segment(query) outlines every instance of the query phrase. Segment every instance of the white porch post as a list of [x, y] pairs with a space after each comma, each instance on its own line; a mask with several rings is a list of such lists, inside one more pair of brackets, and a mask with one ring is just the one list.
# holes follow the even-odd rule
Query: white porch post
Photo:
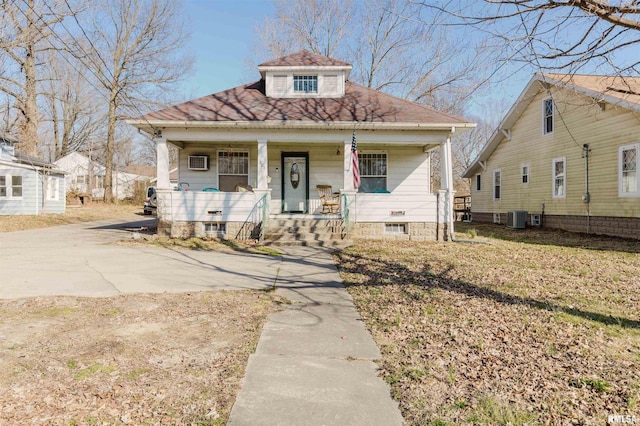
[[344, 141], [343, 157], [344, 161], [344, 165], [343, 184], [343, 189], [347, 191], [354, 191], [352, 168], [351, 167], [351, 139]]
[[257, 189], [268, 189], [268, 157], [267, 140], [258, 140], [258, 153], [257, 176]]
[[157, 189], [171, 189], [170, 185], [169, 172], [169, 152], [167, 142], [165, 138], [160, 136], [158, 137], [153, 137], [156, 144], [157, 154]]
[[451, 141], [449, 136], [441, 145], [441, 187], [446, 193], [444, 217], [444, 222], [447, 226], [447, 239], [451, 240], [453, 236], [453, 199], [454, 195], [452, 163]]

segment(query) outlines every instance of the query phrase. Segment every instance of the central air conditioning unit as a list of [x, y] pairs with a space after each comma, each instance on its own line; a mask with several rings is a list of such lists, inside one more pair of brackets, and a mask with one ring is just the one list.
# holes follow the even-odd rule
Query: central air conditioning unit
[[197, 170], [204, 171], [208, 170], [208, 156], [204, 155], [197, 155], [193, 156], [188, 156], [188, 170]]
[[507, 227], [514, 229], [525, 229], [528, 215], [528, 211], [517, 210], [513, 211], [507, 211]]

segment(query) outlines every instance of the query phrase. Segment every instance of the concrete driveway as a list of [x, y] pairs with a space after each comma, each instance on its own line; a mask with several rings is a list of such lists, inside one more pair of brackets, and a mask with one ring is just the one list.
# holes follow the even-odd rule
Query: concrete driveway
[[133, 216], [123, 219], [107, 220], [24, 231], [0, 233], [0, 298], [13, 298], [49, 295], [104, 296], [129, 293], [152, 292], [184, 292], [217, 289], [257, 289], [271, 287], [282, 259], [267, 256], [242, 253], [236, 254], [188, 250], [174, 250], [160, 247], [115, 245], [114, 241], [131, 238], [131, 229], [155, 225], [155, 220]]

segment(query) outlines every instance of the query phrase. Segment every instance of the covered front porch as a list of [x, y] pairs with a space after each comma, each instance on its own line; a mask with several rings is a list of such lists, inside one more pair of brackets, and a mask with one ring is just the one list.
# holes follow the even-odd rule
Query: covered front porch
[[[360, 167], [361, 185], [358, 191], [353, 188], [352, 131], [332, 130], [321, 133], [301, 130], [281, 133], [252, 131], [250, 136], [219, 132], [165, 130], [155, 136], [158, 155], [158, 228], [160, 233], [177, 237], [215, 237], [233, 239], [262, 239], [267, 228], [286, 219], [311, 219], [339, 225], [343, 238], [355, 237], [424, 240], [444, 240], [449, 227], [452, 199], [449, 132], [407, 132], [390, 134], [384, 131], [356, 130]], [[430, 150], [440, 149], [443, 188], [433, 194], [430, 190]], [[178, 191], [169, 185], [169, 143], [178, 147]], [[318, 185], [330, 186], [338, 205], [327, 210], [317, 189]]]

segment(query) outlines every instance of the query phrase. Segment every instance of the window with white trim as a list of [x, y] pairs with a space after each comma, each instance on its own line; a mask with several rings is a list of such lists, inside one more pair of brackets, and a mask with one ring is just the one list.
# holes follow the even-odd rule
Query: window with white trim
[[248, 184], [249, 167], [249, 153], [240, 151], [240, 152], [235, 151], [231, 152], [225, 151], [218, 151], [218, 165], [217, 169], [218, 175], [218, 189], [223, 192], [232, 192], [236, 191], [236, 186], [241, 184], [246, 185]]
[[385, 223], [385, 234], [406, 234], [406, 224], [404, 223]]
[[640, 143], [623, 146], [619, 147], [619, 196], [624, 197], [640, 197], [640, 174], [638, 170], [638, 158], [640, 151]]
[[548, 98], [543, 100], [543, 134], [549, 134], [553, 132], [554, 126], [554, 106], [552, 98]]
[[22, 184], [22, 175], [8, 175], [0, 175], [0, 197], [5, 198], [21, 198], [23, 185]]
[[294, 93], [318, 93], [318, 75], [293, 75], [294, 89]]
[[553, 198], [566, 198], [566, 157], [561, 158], [556, 158], [552, 160], [553, 193], [552, 194]]
[[475, 177], [475, 190], [477, 191], [481, 191], [481, 174], [476, 174]]
[[361, 183], [359, 188], [359, 192], [370, 193], [383, 193], [387, 192], [387, 153], [369, 153], [363, 152], [358, 155]]
[[496, 200], [500, 200], [501, 198], [501, 169], [495, 169], [493, 175], [493, 199]]
[[49, 200], [59, 200], [59, 179], [55, 177], [51, 176], [47, 176], [47, 188], [46, 199]]
[[0, 175], [0, 198], [6, 198], [8, 195], [8, 191], [7, 184], [8, 180], [7, 176], [3, 175]]
[[528, 165], [522, 165], [521, 168], [521, 180], [523, 184], [528, 184], [530, 177], [529, 179], [530, 166]]

